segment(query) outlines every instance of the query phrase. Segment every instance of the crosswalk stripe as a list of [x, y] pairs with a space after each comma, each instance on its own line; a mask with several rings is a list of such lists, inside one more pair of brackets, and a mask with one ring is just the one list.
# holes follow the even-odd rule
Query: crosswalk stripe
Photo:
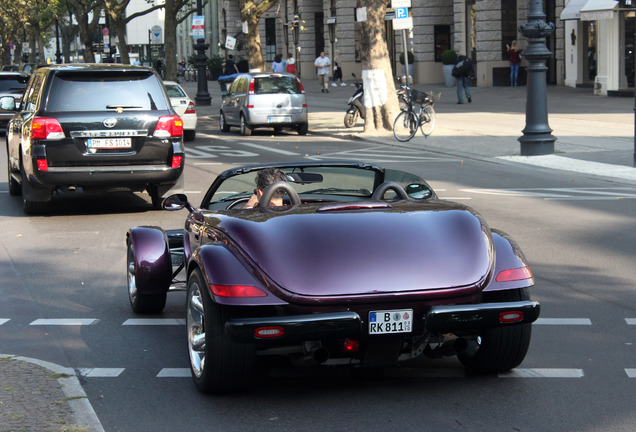
[[80, 376], [87, 378], [114, 378], [118, 377], [126, 368], [79, 368], [77, 370]]
[[158, 373], [157, 378], [182, 378], [191, 377], [191, 372], [189, 368], [164, 368]]
[[630, 368], [632, 369], [627, 368], [629, 369], [625, 369], [625, 373], [626, 372], [628, 377], [631, 378], [636, 378], [636, 369]]
[[625, 318], [626, 323], [629, 325], [636, 325], [636, 318]]
[[527, 369], [521, 368], [519, 369], [514, 369], [508, 372], [497, 374], [501, 378], [580, 378], [584, 376], [583, 369], [552, 368], [541, 368]]
[[11, 320], [9, 319], [0, 318], [0, 325], [1, 325]]
[[128, 319], [121, 325], [128, 326], [139, 326], [162, 325], [185, 325], [185, 319], [169, 318], [162, 319], [156, 318], [134, 318], [132, 319]]
[[541, 325], [592, 325], [591, 319], [585, 318], [538, 318], [534, 324]]
[[30, 323], [30, 325], [35, 326], [43, 325], [54, 326], [76, 326], [91, 325], [95, 324], [100, 321], [97, 319], [90, 319], [70, 318], [65, 319], [38, 319]]

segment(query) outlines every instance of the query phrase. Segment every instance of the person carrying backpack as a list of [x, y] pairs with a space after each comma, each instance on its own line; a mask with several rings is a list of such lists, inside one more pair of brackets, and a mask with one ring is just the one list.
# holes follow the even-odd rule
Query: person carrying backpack
[[463, 55], [459, 55], [451, 74], [456, 78], [457, 86], [457, 96], [458, 100], [457, 104], [463, 104], [463, 92], [465, 94], [469, 104], [472, 100], [469, 88], [469, 79], [474, 76], [474, 70], [472, 62], [469, 58]]

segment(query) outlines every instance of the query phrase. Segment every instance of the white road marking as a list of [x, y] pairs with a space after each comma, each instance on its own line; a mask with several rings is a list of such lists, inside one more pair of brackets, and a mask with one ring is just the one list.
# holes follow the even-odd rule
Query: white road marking
[[450, 368], [396, 368], [394, 369], [387, 369], [384, 376], [397, 378], [400, 377], [429, 378], [466, 378], [466, 371], [460, 368], [456, 369]]
[[607, 200], [636, 199], [636, 188], [624, 187], [606, 187], [602, 188], [531, 188], [509, 189], [477, 189], [473, 188], [467, 189], [459, 189], [463, 192], [469, 193], [493, 195], [517, 197], [528, 197], [541, 198], [547, 200]]
[[269, 147], [257, 144], [245, 142], [239, 142], [238, 144], [242, 145], [247, 146], [261, 150], [292, 156], [297, 156], [300, 154], [298, 153], [292, 152], [284, 150], [278, 149], [276, 149]]
[[627, 179], [636, 180], [636, 171], [632, 167], [594, 162], [563, 157], [556, 155], [545, 155], [541, 156], [502, 156], [497, 158], [522, 163], [548, 168], [576, 172], [580, 173]]
[[118, 378], [125, 369], [126, 368], [79, 368], [77, 370], [80, 376], [87, 378]]
[[34, 326], [38, 325], [59, 326], [78, 326], [91, 325], [95, 324], [100, 321], [97, 319], [91, 319], [70, 318], [66, 319], [37, 319], [29, 324]]
[[625, 371], [628, 377], [631, 378], [636, 378], [636, 369], [630, 368], [626, 368]]
[[541, 325], [592, 325], [591, 320], [587, 318], [538, 318], [534, 324]]
[[629, 325], [636, 325], [636, 318], [625, 318], [625, 320], [628, 326]]
[[157, 374], [157, 378], [187, 378], [191, 377], [191, 372], [189, 368], [164, 368]]
[[0, 318], [0, 325], [4, 324], [9, 321], [11, 320], [9, 319]]
[[157, 318], [136, 318], [132, 319], [128, 319], [121, 325], [126, 326], [149, 326], [170, 325], [185, 325], [185, 319], [169, 318], [163, 318], [165, 319]]
[[498, 377], [503, 378], [580, 378], [584, 376], [584, 373], [582, 369], [552, 368], [538, 368], [530, 369], [532, 368], [525, 369], [521, 368], [519, 369], [514, 369], [508, 372], [498, 374]]

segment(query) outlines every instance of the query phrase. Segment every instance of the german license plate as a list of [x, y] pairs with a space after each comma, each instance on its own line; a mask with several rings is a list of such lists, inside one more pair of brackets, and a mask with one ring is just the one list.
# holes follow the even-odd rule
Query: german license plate
[[413, 309], [406, 309], [402, 310], [391, 310], [369, 311], [369, 334], [409, 333], [412, 331], [413, 315]]
[[89, 138], [87, 141], [87, 145], [89, 149], [101, 149], [124, 148], [131, 148], [131, 138]]
[[290, 123], [291, 121], [291, 117], [289, 116], [270, 116], [268, 119], [269, 123]]

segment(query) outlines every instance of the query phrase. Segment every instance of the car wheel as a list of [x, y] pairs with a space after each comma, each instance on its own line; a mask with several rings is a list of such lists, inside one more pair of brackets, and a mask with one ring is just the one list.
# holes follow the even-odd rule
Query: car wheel
[[357, 110], [354, 108], [350, 108], [346, 113], [344, 119], [344, 126], [347, 128], [351, 128], [355, 126], [357, 119]]
[[[479, 349], [474, 355], [460, 354], [457, 359], [469, 370], [484, 373], [492, 373], [505, 372], [518, 366], [524, 360], [530, 343], [532, 324], [522, 324], [488, 329], [481, 332], [478, 337]], [[485, 292], [483, 302], [508, 302], [530, 300], [526, 289]]]
[[156, 186], [148, 186], [147, 191], [150, 196], [152, 204], [153, 209], [158, 210], [162, 210], [163, 197], [159, 194]]
[[136, 273], [137, 269], [133, 245], [129, 241], [127, 247], [127, 278], [128, 292], [130, 304], [133, 311], [141, 314], [160, 313], [165, 307], [167, 296], [167, 292], [156, 294], [148, 294], [140, 293], [137, 287], [136, 278]]
[[186, 302], [186, 322], [189, 356], [192, 376], [198, 390], [205, 393], [226, 393], [244, 390], [250, 382], [256, 358], [254, 345], [233, 342], [225, 332], [224, 327], [225, 323], [230, 317], [228, 310], [212, 301], [211, 295], [199, 269], [192, 271], [188, 279]]
[[7, 164], [8, 180], [8, 184], [9, 194], [12, 196], [19, 196], [21, 193], [21, 188], [20, 184], [16, 181], [12, 174], [8, 156], [7, 157]]
[[227, 124], [225, 116], [223, 112], [220, 113], [219, 122], [220, 130], [223, 132], [229, 132], [230, 130], [230, 126]]
[[194, 130], [184, 130], [184, 140], [187, 141], [194, 141], [196, 137], [196, 131]]
[[308, 132], [308, 123], [301, 123], [297, 128], [298, 135], [306, 135]]
[[241, 115], [240, 120], [240, 127], [241, 135], [246, 136], [250, 136], [252, 133], [252, 128], [249, 127], [246, 120], [244, 115]]
[[29, 195], [27, 191], [29, 187], [26, 174], [21, 164], [21, 192], [20, 192], [23, 197], [22, 203], [23, 212], [28, 215], [37, 215], [45, 213], [47, 209], [48, 205], [48, 201], [34, 201], [24, 198], [24, 197]]

